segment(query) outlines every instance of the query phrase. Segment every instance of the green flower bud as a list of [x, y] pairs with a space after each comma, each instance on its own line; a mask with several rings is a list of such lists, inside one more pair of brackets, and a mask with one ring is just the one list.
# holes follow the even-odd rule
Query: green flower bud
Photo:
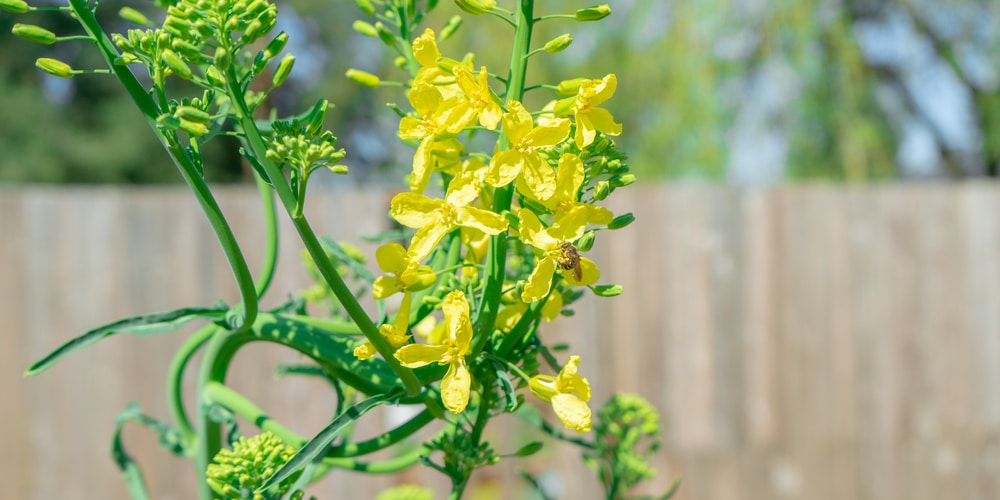
[[347, 165], [337, 164], [336, 165], [332, 165], [327, 168], [335, 174], [344, 175], [348, 174], [349, 169]]
[[481, 15], [492, 10], [496, 4], [496, 0], [455, 0], [455, 2], [459, 8], [473, 15]]
[[374, 88], [380, 86], [380, 79], [376, 75], [355, 69], [349, 69], [346, 73], [347, 77], [355, 82], [364, 86]]
[[0, 9], [2, 9], [16, 14], [20, 14], [28, 12], [30, 8], [28, 4], [22, 0], [0, 0]]
[[569, 47], [572, 42], [572, 37], [568, 34], [563, 34], [551, 40], [544, 45], [544, 51], [554, 54], [562, 51]]
[[362, 11], [369, 15], [375, 15], [375, 9], [371, 1], [372, 0], [355, 0], [355, 2]]
[[49, 45], [55, 43], [56, 39], [56, 35], [50, 31], [35, 25], [17, 23], [13, 27], [11, 31], [15, 35], [29, 41], [45, 45]]
[[174, 38], [171, 42], [171, 47], [189, 60], [197, 61], [201, 59], [202, 55], [200, 49], [196, 46], [185, 40], [177, 38]]
[[588, 79], [582, 78], [574, 78], [576, 79], [564, 80], [559, 83], [557, 87], [557, 91], [560, 96], [576, 96], [582, 83]]
[[396, 42], [396, 38], [394, 34], [381, 22], [376, 22], [375, 27], [377, 35], [386, 45], [390, 46], [394, 46]]
[[214, 61], [215, 65], [222, 71], [226, 71], [230, 67], [232, 60], [231, 56], [227, 50], [222, 47], [218, 47], [215, 52], [214, 57]]
[[357, 20], [352, 24], [352, 28], [357, 32], [365, 36], [374, 38], [379, 36], [376, 27], [369, 23], [361, 20]]
[[58, 77], [67, 78], [71, 78], [75, 71], [67, 64], [58, 60], [50, 58], [40, 58], [36, 60], [36, 67], [48, 73]]
[[623, 292], [623, 287], [620, 285], [597, 285], [592, 287], [591, 288], [595, 295], [602, 297], [611, 297], [621, 295]]
[[205, 72], [205, 76], [211, 84], [217, 87], [225, 87], [226, 83], [225, 78], [216, 66], [209, 66]]
[[590, 177], [593, 178], [598, 176], [602, 174], [607, 166], [608, 163], [606, 157], [600, 157], [595, 161], [591, 164], [590, 171]]
[[625, 175], [616, 176], [609, 179], [612, 187], [623, 187], [631, 184], [635, 182], [636, 178], [634, 174], [623, 174]]
[[556, 116], [564, 116], [570, 113], [576, 104], [576, 95], [558, 100], [555, 105], [553, 111]]
[[393, 62], [394, 66], [399, 67], [397, 68], [403, 69], [407, 66], [407, 61], [405, 57], [401, 56], [397, 56], [394, 60]]
[[161, 59], [175, 74], [184, 79], [192, 79], [192, 74], [191, 70], [189, 67], [176, 53], [169, 49], [164, 49], [161, 54]]
[[608, 229], [619, 229], [625, 227], [629, 225], [636, 220], [634, 214], [630, 212], [614, 218], [608, 225]]
[[611, 191], [611, 187], [607, 181], [602, 180], [598, 182], [595, 186], [594, 193], [594, 199], [598, 201], [603, 200], [609, 195]]
[[143, 14], [135, 9], [130, 7], [122, 7], [119, 12], [119, 16], [125, 20], [141, 26], [152, 26], [152, 24], [148, 18]]
[[444, 27], [441, 29], [440, 34], [442, 40], [448, 39], [450, 37], [458, 30], [462, 23], [462, 16], [456, 15], [451, 17]]
[[267, 60], [274, 58], [285, 46], [289, 38], [288, 34], [282, 31], [269, 42], [264, 51], [264, 58]]
[[254, 19], [247, 27], [240, 39], [241, 43], [247, 44], [251, 43], [265, 33], [264, 24], [258, 19]]
[[595, 239], [595, 231], [587, 231], [575, 244], [578, 250], [582, 252], [586, 252], [590, 251], [593, 246]]
[[140, 62], [139, 58], [135, 54], [127, 52], [123, 52], [121, 56], [115, 58], [113, 62], [115, 65], [122, 66], [138, 63]]
[[574, 17], [578, 21], [584, 22], [589, 21], [596, 21], [604, 18], [611, 14], [611, 9], [607, 3], [593, 7], [587, 8], [577, 10]]
[[289, 75], [294, 65], [295, 57], [291, 54], [286, 54], [280, 62], [273, 76], [272, 81], [274, 88], [282, 85]]
[[207, 112], [192, 106], [182, 106], [184, 105], [176, 107], [173, 115], [181, 119], [204, 124], [211, 121], [211, 117]]
[[463, 63], [452, 58], [444, 57], [439, 57], [436, 62], [439, 68], [440, 68], [448, 73], [452, 73], [455, 67]]
[[178, 128], [182, 130], [190, 135], [194, 137], [198, 137], [204, 135], [208, 132], [208, 128], [205, 124], [193, 122], [187, 120], [181, 119]]

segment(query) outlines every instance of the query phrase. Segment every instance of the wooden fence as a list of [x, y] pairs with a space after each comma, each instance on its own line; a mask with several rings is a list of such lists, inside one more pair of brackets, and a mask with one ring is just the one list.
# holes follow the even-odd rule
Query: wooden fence
[[[662, 412], [665, 442], [656, 464], [660, 474], [645, 491], [664, 490], [674, 475], [684, 478], [678, 498], [689, 500], [838, 499], [1000, 499], [1000, 186], [990, 183], [861, 187], [801, 186], [762, 191], [651, 185], [621, 192], [610, 206], [617, 212], [634, 211], [639, 220], [628, 228], [602, 237], [590, 255], [602, 268], [604, 282], [623, 284], [626, 293], [615, 299], [587, 298], [575, 317], [553, 323], [545, 334], [573, 342], [600, 403], [615, 389], [637, 392], [651, 400]], [[167, 417], [162, 385], [171, 355], [185, 334], [109, 338], [34, 378], [22, 379], [23, 368], [73, 335], [118, 317], [237, 298], [228, 268], [193, 199], [180, 189], [0, 189], [0, 315], [4, 344], [0, 352], [0, 499], [125, 499], [124, 484], [108, 456], [114, 416], [129, 401], [138, 400], [149, 414]], [[312, 434], [328, 421], [334, 406], [325, 389], [310, 380], [273, 380], [269, 367], [296, 357], [276, 348], [252, 348], [238, 359], [232, 384], [300, 433]], [[309, 213], [319, 232], [349, 241], [385, 227], [389, 193], [369, 190], [320, 193], [310, 199]], [[192, 499], [194, 487], [190, 464], [160, 451], [149, 432], [129, 426], [125, 442], [143, 466], [155, 499]], [[596, 498], [596, 483], [582, 468], [573, 449], [561, 448], [524, 465], [551, 480], [564, 498]], [[312, 491], [320, 498], [372, 498], [380, 489], [404, 480], [443, 487], [442, 479], [429, 470], [372, 480], [339, 472]], [[252, 189], [221, 189], [219, 197], [255, 268], [261, 257], [253, 245], [263, 239], [259, 209]], [[300, 244], [285, 224], [279, 274], [272, 291], [275, 302], [308, 284], [298, 263]], [[525, 498], [510, 466], [484, 470], [479, 492], [504, 491], [507, 498]], [[498, 441], [501, 452], [516, 445], [507, 437]]]

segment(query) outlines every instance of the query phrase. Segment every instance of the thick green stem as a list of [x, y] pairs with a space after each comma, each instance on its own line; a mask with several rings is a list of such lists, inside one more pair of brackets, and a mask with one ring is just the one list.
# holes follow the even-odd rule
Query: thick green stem
[[277, 216], [272, 192], [269, 186], [260, 176], [255, 174], [255, 179], [263, 207], [265, 228], [265, 254], [255, 286], [258, 299], [263, 297], [270, 285], [276, 268], [278, 253], [278, 235]]
[[183, 375], [186, 367], [197, 350], [203, 346], [219, 328], [216, 324], [210, 324], [203, 327], [187, 339], [175, 354], [168, 371], [167, 388], [169, 410], [176, 424], [184, 439], [185, 449], [190, 450], [195, 444], [195, 432], [185, 409], [183, 398]]
[[[483, 297], [476, 318], [478, 333], [474, 339], [472, 349], [474, 355], [481, 351], [494, 327], [499, 309], [506, 269], [507, 245], [507, 236], [505, 232], [491, 237], [487, 255], [488, 274]], [[533, 25], [533, 8], [534, 0], [520, 0], [516, 14], [515, 38], [511, 58], [506, 97], [506, 103], [523, 98], [528, 59]], [[492, 210], [499, 214], [509, 211], [513, 197], [513, 183], [495, 190]], [[509, 139], [505, 135], [501, 135], [497, 149], [502, 152], [510, 147]]]

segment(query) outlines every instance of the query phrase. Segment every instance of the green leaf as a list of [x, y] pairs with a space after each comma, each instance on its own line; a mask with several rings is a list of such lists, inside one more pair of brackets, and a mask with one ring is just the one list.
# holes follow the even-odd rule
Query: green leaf
[[403, 389], [397, 389], [389, 393], [377, 395], [362, 401], [349, 408], [335, 419], [314, 437], [287, 463], [265, 482], [257, 491], [263, 491], [280, 482], [290, 476], [299, 469], [311, 463], [324, 455], [328, 447], [341, 432], [371, 409], [380, 405], [394, 402], [404, 394]]
[[521, 457], [525, 457], [530, 456], [538, 452], [544, 447], [544, 442], [537, 441], [528, 444], [519, 449], [516, 453], [516, 456]]
[[508, 412], [512, 412], [517, 409], [518, 404], [515, 389], [510, 380], [505, 366], [493, 360], [494, 369], [497, 380], [503, 391], [506, 404], [504, 409]]
[[108, 336], [118, 333], [130, 333], [136, 335], [151, 335], [175, 331], [191, 320], [199, 317], [208, 318], [218, 318], [224, 316], [227, 309], [216, 307], [212, 308], [204, 307], [189, 307], [166, 312], [156, 313], [125, 318], [89, 331], [67, 342], [29, 367], [25, 372], [24, 376], [31, 376], [42, 372], [49, 368], [62, 358], [74, 352], [84, 348]]
[[119, 415], [116, 419], [116, 425], [112, 445], [112, 458], [124, 474], [129, 495], [134, 500], [146, 500], [150, 498], [139, 466], [124, 449], [121, 439], [121, 433], [124, 423], [141, 415], [138, 404], [133, 402], [128, 405]]

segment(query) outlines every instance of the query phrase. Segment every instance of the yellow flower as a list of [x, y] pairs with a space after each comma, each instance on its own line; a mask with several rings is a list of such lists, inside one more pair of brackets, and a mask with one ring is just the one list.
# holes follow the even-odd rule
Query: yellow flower
[[595, 107], [611, 97], [615, 92], [617, 85], [616, 75], [610, 74], [601, 79], [587, 80], [581, 82], [573, 109], [576, 117], [576, 131], [574, 139], [578, 147], [582, 148], [594, 141], [597, 131], [614, 136], [619, 135], [622, 129], [621, 124], [615, 123], [612, 115], [606, 109]]
[[537, 216], [528, 209], [522, 208], [518, 213], [520, 220], [520, 236], [523, 241], [531, 245], [541, 252], [535, 267], [526, 284], [521, 296], [522, 301], [530, 303], [544, 298], [549, 292], [553, 276], [557, 268], [562, 271], [564, 279], [577, 286], [595, 284], [600, 276], [599, 268], [591, 260], [580, 256], [577, 249], [572, 243], [583, 235], [587, 223], [588, 211], [583, 208], [576, 208], [557, 220], [549, 228], [543, 228]]
[[409, 181], [410, 189], [415, 192], [422, 192], [425, 188], [433, 167], [437, 164], [439, 171], [459, 165], [463, 145], [448, 137], [442, 137], [454, 121], [452, 111], [460, 98], [458, 95], [445, 102], [437, 86], [419, 86], [410, 90], [408, 98], [418, 117], [408, 116], [402, 118], [399, 127], [399, 136], [403, 139], [411, 139], [420, 141], [413, 159], [413, 169]]
[[489, 129], [495, 129], [500, 122], [503, 112], [498, 100], [488, 85], [488, 74], [485, 66], [481, 67], [478, 77], [474, 77], [469, 69], [463, 66], [456, 66], [453, 70], [456, 82], [462, 91], [466, 99], [462, 104], [463, 110], [456, 113], [468, 116], [468, 121], [461, 127], [449, 129], [452, 133], [456, 133], [466, 126], [472, 120], [474, 116], [478, 116], [480, 124]]
[[412, 46], [414, 57], [421, 66], [414, 78], [412, 88], [427, 87], [436, 87], [440, 92], [445, 100], [460, 94], [460, 90], [451, 74], [440, 67], [438, 61], [442, 56], [436, 44], [436, 34], [428, 27], [421, 35], [414, 39]]
[[587, 213], [587, 224], [609, 224], [613, 219], [613, 213], [606, 208], [579, 202], [579, 191], [585, 177], [584, 166], [579, 157], [567, 153], [560, 157], [556, 178], [556, 188], [554, 194], [549, 199], [540, 201], [544, 206], [553, 212], [558, 219], [576, 209], [584, 209]]
[[516, 188], [524, 194], [538, 200], [543, 200], [552, 196], [556, 188], [555, 175], [553, 170], [541, 155], [540, 149], [557, 145], [569, 136], [570, 122], [565, 119], [556, 119], [545, 125], [534, 126], [532, 118], [520, 102], [510, 101], [509, 110], [502, 118], [502, 130], [511, 143], [509, 150], [496, 153], [491, 160], [486, 177], [487, 182], [496, 187], [504, 186], [517, 179]]
[[591, 411], [587, 403], [591, 396], [590, 386], [587, 379], [577, 374], [577, 369], [580, 362], [580, 356], [571, 356], [557, 376], [537, 375], [530, 379], [529, 386], [532, 392], [539, 398], [552, 404], [555, 413], [566, 428], [582, 433], [590, 432], [592, 423]]
[[[526, 303], [518, 301], [514, 303], [505, 305], [499, 312], [496, 319], [496, 327], [505, 333], [509, 333], [527, 310], [528, 306]], [[542, 307], [541, 313], [541, 317], [549, 323], [556, 318], [562, 310], [563, 298], [560, 293], [552, 293]]]
[[[394, 324], [384, 324], [379, 327], [379, 332], [394, 348], [398, 348], [406, 344], [410, 337], [408, 333], [408, 326], [411, 304], [411, 292], [406, 292], [396, 316]], [[355, 348], [354, 354], [358, 359], [365, 360], [370, 358], [377, 354], [376, 348], [369, 341]]]
[[451, 181], [445, 199], [432, 199], [418, 193], [406, 192], [396, 195], [391, 202], [390, 214], [401, 224], [418, 230], [411, 240], [408, 252], [408, 258], [418, 262], [429, 254], [445, 234], [458, 227], [472, 227], [491, 235], [495, 235], [507, 230], [508, 220], [494, 212], [468, 206], [478, 195], [475, 176], [470, 172], [466, 172]]
[[449, 368], [441, 383], [441, 397], [446, 408], [453, 413], [462, 413], [468, 404], [471, 385], [471, 375], [466, 364], [465, 357], [471, 351], [472, 329], [468, 302], [463, 291], [453, 291], [443, 299], [442, 308], [447, 329], [447, 335], [439, 345], [409, 344], [399, 349], [394, 355], [402, 365], [411, 368], [418, 368], [432, 363], [447, 364]]
[[379, 268], [392, 275], [379, 276], [373, 283], [373, 295], [375, 299], [380, 300], [401, 291], [410, 292], [423, 290], [432, 285], [436, 280], [436, 275], [430, 267], [425, 265], [419, 265], [419, 261], [408, 258], [406, 250], [399, 243], [391, 242], [379, 247], [376, 251], [376, 258]]

